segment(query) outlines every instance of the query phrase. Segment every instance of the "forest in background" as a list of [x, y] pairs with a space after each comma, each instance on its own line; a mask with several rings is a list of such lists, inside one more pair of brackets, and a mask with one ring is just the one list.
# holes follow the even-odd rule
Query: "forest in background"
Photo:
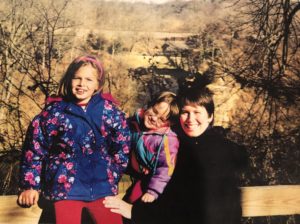
[[[0, 5], [0, 163], [1, 194], [17, 194], [18, 162], [27, 127], [30, 121], [43, 107], [46, 97], [56, 93], [59, 80], [70, 62], [79, 55], [90, 54], [97, 56], [103, 62], [106, 74], [105, 92], [111, 92], [120, 103], [120, 107], [130, 115], [137, 108], [144, 105], [158, 91], [170, 89], [176, 92], [179, 78], [193, 74], [199, 75], [210, 74], [214, 80], [210, 87], [215, 93], [216, 109], [216, 119], [215, 124], [224, 126], [230, 138], [248, 147], [251, 169], [244, 174], [241, 185], [248, 186], [255, 185], [300, 184], [300, 136], [299, 97], [300, 93], [299, 16], [300, 5], [299, 1], [279, 0], [193, 1], [175, 1], [163, 4], [130, 3], [115, 1], [89, 0], [85, 1], [73, 0], [2, 0]], [[244, 223], [296, 223], [295, 217], [247, 219]]]

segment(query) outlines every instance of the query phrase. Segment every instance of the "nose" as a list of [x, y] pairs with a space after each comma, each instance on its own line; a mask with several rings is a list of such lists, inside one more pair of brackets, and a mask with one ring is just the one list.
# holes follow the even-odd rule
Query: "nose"
[[187, 120], [191, 121], [189, 120], [194, 120], [195, 118], [195, 114], [193, 113], [188, 113], [188, 114]]
[[84, 79], [80, 79], [79, 84], [80, 86], [84, 86], [86, 82], [85, 81]]
[[150, 115], [150, 119], [153, 121], [156, 121], [157, 120], [157, 116], [155, 115]]

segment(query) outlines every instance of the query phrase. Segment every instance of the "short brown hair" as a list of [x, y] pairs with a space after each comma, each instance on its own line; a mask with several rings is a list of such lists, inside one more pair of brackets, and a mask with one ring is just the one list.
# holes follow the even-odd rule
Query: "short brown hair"
[[[188, 105], [203, 106], [206, 110], [210, 118], [214, 113], [215, 108], [213, 98], [213, 92], [206, 87], [202, 87], [200, 88], [188, 88], [184, 90], [181, 90], [179, 94], [178, 95], [178, 104], [181, 110], [184, 106]], [[213, 124], [213, 120], [211, 123]]]

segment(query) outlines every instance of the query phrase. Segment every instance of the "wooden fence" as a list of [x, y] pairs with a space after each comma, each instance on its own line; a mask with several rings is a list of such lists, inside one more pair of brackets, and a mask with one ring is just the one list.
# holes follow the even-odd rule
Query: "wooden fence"
[[[242, 200], [243, 216], [246, 217], [271, 216], [284, 215], [289, 215], [300, 214], [300, 185], [277, 185], [275, 186], [266, 186], [244, 187], [241, 188], [242, 192]], [[22, 208], [18, 206], [16, 202], [17, 198], [16, 194], [11, 196], [0, 196], [0, 224], [31, 224], [38, 223], [42, 210], [37, 206], [33, 206], [29, 208]]]

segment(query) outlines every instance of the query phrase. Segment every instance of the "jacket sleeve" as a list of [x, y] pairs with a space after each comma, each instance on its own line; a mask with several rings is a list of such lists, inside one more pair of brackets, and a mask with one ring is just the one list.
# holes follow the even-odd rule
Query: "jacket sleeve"
[[109, 138], [110, 146], [109, 153], [112, 157], [111, 163], [112, 173], [116, 173], [117, 175], [121, 175], [125, 170], [128, 164], [129, 157], [130, 141], [130, 131], [127, 120], [124, 113], [118, 109], [110, 102], [106, 100], [104, 107], [104, 112], [102, 118], [104, 122], [104, 126], [102, 126], [101, 131], [104, 137]]
[[31, 189], [40, 190], [41, 173], [43, 161], [48, 152], [48, 147], [47, 138], [44, 131], [44, 128], [41, 121], [41, 115], [37, 115], [33, 120], [29, 126], [26, 136], [24, 144], [22, 148], [22, 155], [20, 163], [20, 173], [19, 184], [20, 190], [24, 190]]
[[158, 162], [155, 173], [153, 175], [150, 180], [148, 187], [147, 192], [158, 198], [159, 195], [163, 193], [165, 187], [169, 181], [173, 173], [175, 165], [176, 157], [178, 152], [179, 144], [178, 138], [174, 135], [175, 136], [167, 136], [162, 140], [164, 141], [159, 155]]

